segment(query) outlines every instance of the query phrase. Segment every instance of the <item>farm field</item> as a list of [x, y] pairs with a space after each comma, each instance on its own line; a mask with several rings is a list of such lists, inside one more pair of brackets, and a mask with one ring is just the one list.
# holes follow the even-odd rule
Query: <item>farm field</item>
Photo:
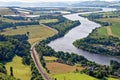
[[54, 79], [55, 78], [58, 80], [74, 80], [72, 79], [77, 80], [97, 80], [97, 79], [92, 77], [85, 74], [77, 73], [67, 73], [63, 74], [60, 74], [54, 75]]
[[52, 62], [58, 59], [55, 57], [45, 56], [42, 58], [44, 58], [46, 62]]
[[13, 67], [13, 71], [14, 77], [18, 78], [22, 80], [30, 80], [31, 75], [30, 66], [24, 65], [22, 63], [22, 58], [18, 56], [15, 56], [12, 61], [13, 62], [9, 62], [6, 64], [5, 65], [8, 72], [8, 75], [10, 75], [10, 67]]
[[[77, 70], [75, 69], [81, 70], [84, 68], [80, 67], [72, 66], [60, 63], [56, 62], [48, 62], [50, 63], [46, 63], [47, 68], [50, 70], [50, 74], [58, 74], [72, 72]], [[53, 65], [54, 65], [54, 66], [53, 67]]]
[[[86, 74], [78, 73], [66, 73], [64, 74], [60, 74], [54, 75], [53, 79], [54, 78], [56, 78], [58, 80], [74, 80], [72, 79], [77, 80], [99, 80], [95, 78], [87, 75]], [[120, 79], [109, 78], [106, 80], [118, 80]]]
[[97, 29], [97, 32], [101, 35], [103, 35], [108, 36], [107, 29], [106, 27], [99, 27], [101, 28]]
[[99, 21], [109, 21], [107, 22], [112, 23], [112, 26], [110, 26], [111, 29], [113, 34], [120, 37], [120, 21], [119, 23], [120, 19], [120, 18], [101, 18], [103, 19], [99, 19]]
[[54, 22], [58, 22], [58, 19], [43, 19], [45, 20], [40, 20], [41, 23], [49, 23]]
[[19, 27], [18, 25], [17, 29], [8, 28], [4, 30], [6, 31], [2, 32], [1, 33], [1, 34], [10, 35], [23, 34], [27, 34], [25, 33], [29, 32], [29, 40], [28, 40], [30, 43], [31, 44], [37, 41], [39, 41], [51, 36], [55, 34], [55, 32], [47, 27], [46, 27], [39, 25], [34, 25], [30, 26], [25, 26]]

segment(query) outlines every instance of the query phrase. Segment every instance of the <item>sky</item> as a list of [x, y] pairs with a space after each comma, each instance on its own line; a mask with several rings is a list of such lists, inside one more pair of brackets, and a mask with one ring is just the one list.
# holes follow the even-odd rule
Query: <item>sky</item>
[[[0, 1], [9, 2], [15, 1], [26, 2], [56, 2], [69, 1], [94, 1], [92, 0], [0, 0]], [[116, 0], [104, 0], [107, 1], [118, 1]], [[96, 1], [97, 1], [98, 0], [96, 0]]]

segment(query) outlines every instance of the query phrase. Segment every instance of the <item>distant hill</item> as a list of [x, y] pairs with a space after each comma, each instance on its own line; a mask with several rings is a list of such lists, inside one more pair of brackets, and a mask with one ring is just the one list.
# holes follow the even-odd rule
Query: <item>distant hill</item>
[[6, 2], [0, 1], [0, 7], [5, 6], [13, 6], [28, 7], [105, 7], [114, 6], [112, 7], [120, 6], [117, 4], [120, 4], [120, 1], [109, 2], [105, 1], [90, 1], [78, 2], [80, 1], [76, 2], [75, 1], [71, 2], [36, 2], [32, 3], [28, 2]]
[[68, 6], [68, 4], [63, 2], [42, 2], [34, 3], [20, 2], [0, 2], [0, 6], [16, 6], [29, 7], [64, 7]]
[[83, 2], [79, 2], [74, 4], [72, 4], [72, 6], [77, 7], [85, 6], [86, 7], [106, 7], [112, 4], [111, 2], [103, 1], [87, 1]]

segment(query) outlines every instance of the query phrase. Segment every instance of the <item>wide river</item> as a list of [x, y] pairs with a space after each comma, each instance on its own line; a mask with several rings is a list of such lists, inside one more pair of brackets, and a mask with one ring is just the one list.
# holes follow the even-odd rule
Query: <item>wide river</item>
[[[88, 59], [88, 60], [93, 61], [99, 64], [105, 65], [109, 65], [110, 64], [110, 60], [115, 60], [119, 62], [120, 62], [120, 59], [113, 57], [103, 55], [91, 53], [77, 48], [72, 44], [75, 40], [80, 39], [81, 39], [88, 36], [90, 32], [91, 34], [92, 30], [98, 27], [100, 27], [100, 25], [96, 23], [91, 21], [86, 18], [79, 16], [79, 14], [83, 14], [92, 13], [92, 12], [83, 12], [85, 13], [80, 13], [65, 15], [63, 16], [66, 18], [74, 21], [75, 20], [79, 20], [81, 23], [81, 25], [77, 26], [69, 31], [64, 37], [62, 37], [50, 42], [48, 45], [54, 49], [55, 51], [59, 51], [68, 52], [72, 53], [72, 52], [76, 54], [81, 55]], [[103, 12], [114, 11], [115, 9], [108, 8], [104, 8], [102, 9], [104, 10], [100, 11], [99, 12]], [[97, 11], [95, 12], [94, 12], [95, 14], [97, 12], [99, 11]]]

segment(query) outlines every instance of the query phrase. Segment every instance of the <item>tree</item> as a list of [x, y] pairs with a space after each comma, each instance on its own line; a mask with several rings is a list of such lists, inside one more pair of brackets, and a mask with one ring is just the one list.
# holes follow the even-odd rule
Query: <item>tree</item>
[[27, 36], [31, 35], [30, 34], [30, 32], [27, 32]]
[[13, 71], [13, 67], [10, 67], [10, 75], [13, 76], [14, 76]]

